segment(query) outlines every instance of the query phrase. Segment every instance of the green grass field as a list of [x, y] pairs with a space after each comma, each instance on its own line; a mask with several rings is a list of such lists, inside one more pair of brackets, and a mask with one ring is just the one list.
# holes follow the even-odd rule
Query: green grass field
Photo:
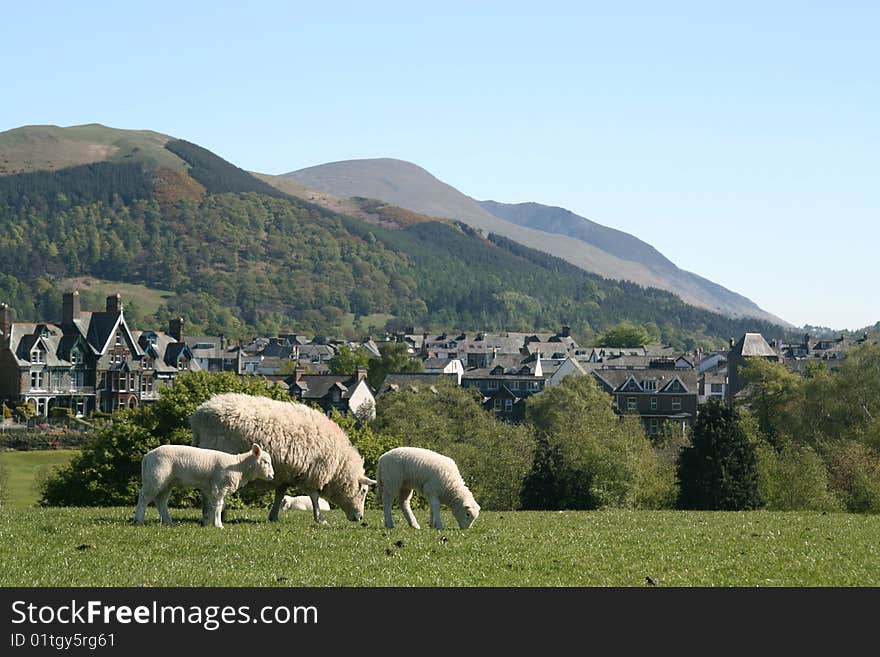
[[445, 531], [408, 529], [396, 512], [397, 528], [385, 530], [379, 510], [368, 510], [366, 526], [346, 521], [340, 510], [329, 511], [330, 526], [317, 526], [306, 512], [284, 512], [280, 523], [268, 523], [262, 510], [230, 510], [224, 529], [199, 527], [197, 510], [171, 510], [178, 525], [160, 527], [155, 509], [151, 506], [144, 527], [127, 524], [135, 508], [0, 508], [0, 548], [6, 568], [0, 569], [0, 586], [478, 586], [604, 586], [643, 587], [649, 575], [661, 586], [734, 586], [751, 587], [880, 586], [880, 516], [838, 514], [758, 512], [484, 512], [469, 531], [456, 530], [451, 516], [444, 510]]
[[39, 451], [12, 451], [0, 452], [0, 470], [5, 478], [5, 490], [0, 492], [0, 505], [12, 507], [26, 507], [35, 505], [40, 498], [39, 485], [52, 469], [66, 465], [80, 450], [41, 450]]

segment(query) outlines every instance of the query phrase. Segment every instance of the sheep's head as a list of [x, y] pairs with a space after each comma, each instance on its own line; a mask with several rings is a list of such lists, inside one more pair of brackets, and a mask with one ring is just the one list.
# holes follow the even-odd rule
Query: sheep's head
[[264, 479], [270, 481], [274, 478], [274, 470], [269, 452], [263, 449], [258, 444], [253, 444], [251, 451], [251, 456], [255, 459], [254, 476], [257, 479]]
[[346, 486], [345, 490], [341, 491], [329, 489], [325, 490], [326, 496], [338, 505], [346, 514], [347, 518], [351, 521], [359, 521], [363, 519], [364, 510], [366, 495], [370, 486], [375, 485], [376, 481], [369, 478], [362, 474], [356, 481], [352, 481], [350, 486]]
[[471, 499], [453, 509], [453, 514], [459, 525], [460, 529], [465, 529], [469, 528], [479, 515], [480, 511], [480, 506], [475, 500]]

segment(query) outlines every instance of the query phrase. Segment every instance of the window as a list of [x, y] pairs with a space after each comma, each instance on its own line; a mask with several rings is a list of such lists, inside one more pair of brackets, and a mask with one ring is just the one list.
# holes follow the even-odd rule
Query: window
[[153, 389], [153, 382], [152, 378], [148, 377], [144, 377], [141, 379], [141, 383], [140, 387], [142, 395], [152, 393]]
[[75, 370], [71, 372], [70, 383], [71, 381], [71, 389], [83, 388], [84, 384], [84, 372], [81, 370]]
[[673, 397], [672, 400], [672, 410], [681, 410], [681, 397]]
[[514, 390], [519, 390], [520, 388], [520, 382], [518, 381], [513, 381], [511, 384], [511, 389]]
[[51, 385], [53, 390], [60, 390], [62, 383], [62, 372], [58, 371], [53, 371], [51, 374]]
[[75, 402], [75, 413], [77, 417], [83, 417], [85, 414], [86, 404], [84, 398], [77, 398]]
[[118, 346], [122, 346], [122, 337], [121, 332], [117, 331], [115, 337], [115, 345]]
[[627, 400], [627, 410], [636, 410], [637, 408], [637, 398], [635, 397], [628, 397]]
[[651, 397], [650, 402], [650, 409], [653, 410], [657, 410], [658, 406], [658, 401], [657, 397]]
[[649, 433], [652, 435], [656, 435], [659, 431], [659, 419], [655, 418], [651, 418], [649, 422]]
[[501, 411], [502, 407], [502, 400], [498, 398], [496, 398], [493, 405], [495, 411]]
[[43, 386], [43, 371], [32, 371], [31, 374], [31, 389], [41, 389]]
[[643, 389], [648, 391], [652, 391], [656, 390], [657, 384], [656, 380], [647, 380], [643, 382]]
[[505, 412], [509, 413], [512, 412], [513, 400], [511, 399], [505, 399], [504, 402], [504, 408]]
[[83, 356], [81, 352], [74, 350], [76, 351], [71, 351], [70, 360], [73, 365], [79, 365], [83, 363]]
[[539, 390], [539, 382], [537, 381], [530, 381], [528, 384], [528, 389], [532, 391], [536, 391]]
[[31, 351], [31, 363], [40, 364], [45, 363], [45, 354], [43, 350], [38, 348]]
[[723, 384], [719, 383], [711, 383], [710, 386], [710, 390], [712, 394], [722, 394], [723, 392]]
[[498, 382], [496, 381], [489, 381], [487, 386], [488, 390], [497, 390], [498, 388]]

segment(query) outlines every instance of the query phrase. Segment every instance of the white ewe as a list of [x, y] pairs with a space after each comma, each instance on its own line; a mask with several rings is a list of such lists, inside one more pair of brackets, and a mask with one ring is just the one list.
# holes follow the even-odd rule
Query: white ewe
[[146, 508], [154, 499], [163, 524], [172, 524], [167, 502], [173, 487], [193, 487], [201, 490], [203, 502], [202, 525], [212, 522], [214, 526], [222, 528], [221, 516], [226, 496], [255, 478], [272, 481], [274, 474], [270, 454], [254, 443], [250, 451], [234, 455], [218, 451], [183, 445], [163, 445], [152, 450], [143, 456], [141, 466], [142, 482], [134, 520], [138, 524], [143, 524]]
[[385, 527], [393, 528], [391, 509], [396, 498], [409, 526], [420, 529], [409, 503], [415, 489], [427, 498], [430, 508], [429, 526], [441, 530], [440, 503], [446, 504], [451, 510], [461, 529], [469, 528], [479, 514], [480, 508], [461, 476], [454, 460], [446, 456], [427, 449], [412, 447], [399, 447], [385, 453], [377, 460], [377, 478], [383, 504]]
[[377, 483], [365, 476], [363, 459], [339, 425], [320, 412], [300, 403], [277, 401], [264, 397], [233, 393], [223, 393], [213, 397], [199, 406], [189, 418], [193, 434], [193, 445], [211, 448], [233, 453], [254, 442], [262, 444], [273, 454], [276, 477], [275, 499], [269, 514], [269, 521], [277, 521], [288, 485], [308, 491], [313, 503], [314, 518], [318, 522], [325, 523], [318, 501], [320, 494], [342, 508], [350, 521], [362, 520], [367, 487]]
[[[310, 496], [306, 495], [293, 496], [285, 495], [283, 501], [281, 509], [284, 510], [296, 510], [313, 511], [313, 504]], [[319, 498], [319, 510], [329, 510], [331, 505], [323, 498]]]

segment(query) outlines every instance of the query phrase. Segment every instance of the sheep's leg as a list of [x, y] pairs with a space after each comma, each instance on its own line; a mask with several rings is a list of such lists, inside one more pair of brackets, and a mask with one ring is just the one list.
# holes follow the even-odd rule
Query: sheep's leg
[[220, 491], [215, 493], [214, 498], [213, 513], [213, 517], [212, 521], [214, 526], [218, 528], [223, 528], [222, 517], [222, 513], [225, 501], [225, 491]]
[[269, 521], [278, 521], [279, 517], [279, 512], [281, 509], [287, 490], [287, 484], [282, 484], [276, 488], [274, 501], [269, 513]]
[[171, 525], [172, 523], [168, 507], [168, 503], [171, 492], [171, 487], [169, 486], [157, 493], [157, 495], [155, 499], [157, 508], [163, 525]]
[[202, 516], [200, 521], [200, 525], [205, 526], [210, 522], [213, 514], [212, 508], [210, 506], [209, 502], [210, 494], [208, 490], [200, 489], [202, 506]]
[[439, 530], [443, 528], [440, 513], [440, 501], [437, 496], [431, 495], [428, 499], [431, 511], [431, 526]]
[[309, 493], [313, 508], [313, 514], [315, 521], [324, 524], [329, 524], [324, 518], [321, 512], [319, 504], [319, 498], [320, 496], [319, 491], [313, 491]]
[[134, 519], [134, 524], [143, 524], [147, 506], [150, 504], [154, 496], [144, 485], [140, 491]]
[[384, 523], [387, 528], [393, 528], [394, 526], [392, 516], [393, 494], [386, 486], [382, 486], [382, 499], [384, 514]]
[[411, 500], [413, 493], [413, 489], [405, 489], [400, 494], [398, 499], [399, 505], [404, 516], [410, 527], [416, 529], [420, 529], [420, 526], [411, 508]]

